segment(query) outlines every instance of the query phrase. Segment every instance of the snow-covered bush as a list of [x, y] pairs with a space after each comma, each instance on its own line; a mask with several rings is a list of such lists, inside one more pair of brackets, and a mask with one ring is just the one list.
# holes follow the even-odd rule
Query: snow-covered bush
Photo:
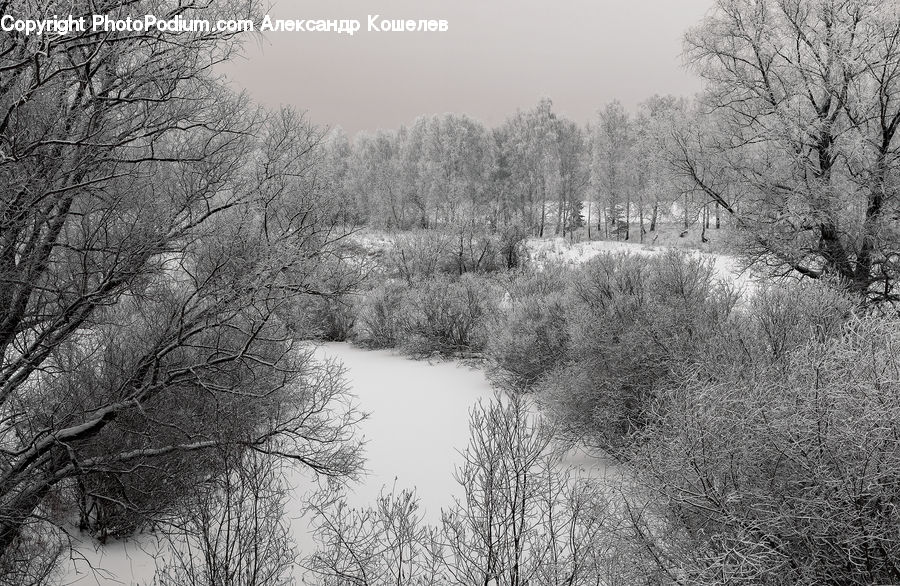
[[672, 252], [658, 256], [648, 257], [620, 254], [604, 254], [590, 261], [573, 276], [568, 314], [570, 350], [565, 364], [542, 380], [541, 387], [551, 409], [576, 435], [587, 436], [609, 450], [616, 451], [627, 442], [629, 435], [641, 428], [658, 392], [681, 369], [689, 366], [699, 356], [720, 345], [718, 341], [732, 321], [739, 297], [732, 289], [715, 278], [714, 269], [701, 259], [683, 253]]
[[787, 350], [781, 359], [785, 367], [776, 369], [761, 361], [727, 373], [719, 382], [692, 375], [664, 392], [629, 460], [657, 506], [643, 512], [665, 520], [641, 534], [641, 548], [650, 553], [647, 561], [661, 572], [677, 571], [685, 584], [896, 584], [900, 579], [900, 513], [900, 346], [900, 324], [896, 319], [850, 318], [833, 337], [814, 338]]
[[483, 351], [487, 338], [487, 324], [496, 307], [497, 289], [486, 280], [471, 274], [464, 274], [458, 280], [444, 275], [426, 280], [408, 290], [404, 296], [400, 320], [403, 334], [400, 345], [404, 351], [414, 355], [425, 355], [437, 353], [445, 355], [476, 353]]
[[481, 227], [464, 225], [401, 233], [396, 236], [393, 249], [387, 257], [387, 272], [411, 283], [423, 278], [429, 278], [439, 274], [444, 274], [460, 276], [466, 273], [488, 273], [506, 269], [511, 262], [517, 267], [521, 260], [521, 247], [517, 244], [523, 239], [513, 234], [495, 234]]
[[566, 357], [570, 344], [567, 309], [568, 298], [563, 293], [554, 292], [544, 295], [531, 295], [518, 299], [513, 299], [491, 329], [488, 346], [488, 353], [502, 370], [501, 378], [512, 384], [516, 388], [527, 388], [537, 382], [541, 376], [553, 369]]
[[357, 313], [355, 339], [357, 343], [373, 348], [388, 348], [396, 346], [401, 333], [400, 316], [406, 287], [403, 283], [392, 281], [384, 281], [362, 296], [356, 306]]

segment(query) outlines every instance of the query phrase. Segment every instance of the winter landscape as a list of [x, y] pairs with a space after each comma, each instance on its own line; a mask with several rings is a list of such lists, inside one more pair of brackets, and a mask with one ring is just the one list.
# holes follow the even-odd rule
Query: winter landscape
[[0, 0], [0, 534], [0, 585], [283, 586], [900, 585], [900, 5], [894, 0], [709, 0], [705, 15], [679, 34], [685, 64], [701, 91], [678, 96], [662, 87], [632, 104], [613, 99], [596, 104], [588, 120], [568, 116], [549, 96], [488, 123], [465, 111], [417, 112], [395, 126], [349, 132], [294, 105], [272, 106], [235, 82], [228, 68], [254, 50], [246, 30], [25, 30], [14, 18], [160, 15], [159, 20], [253, 22], [272, 8], [252, 0]]

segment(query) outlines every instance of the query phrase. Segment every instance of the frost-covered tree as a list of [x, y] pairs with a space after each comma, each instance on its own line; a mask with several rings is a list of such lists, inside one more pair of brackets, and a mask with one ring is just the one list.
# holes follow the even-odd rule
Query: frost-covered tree
[[383, 493], [374, 507], [351, 508], [340, 495], [326, 494], [310, 503], [316, 516], [318, 551], [306, 559], [305, 565], [326, 585], [357, 584], [411, 586], [466, 585], [525, 586], [532, 584], [583, 586], [600, 583], [614, 565], [615, 551], [605, 536], [610, 535], [608, 496], [592, 480], [576, 477], [574, 470], [563, 463], [561, 447], [554, 443], [554, 427], [534, 412], [527, 399], [522, 397], [498, 398], [475, 407], [470, 414], [471, 441], [455, 477], [465, 495], [442, 511], [440, 526], [428, 525], [413, 491]]
[[[792, 272], [814, 278], [836, 276], [859, 295], [875, 301], [896, 301], [900, 251], [898, 192], [900, 170], [900, 7], [892, 0], [719, 0], [711, 14], [687, 36], [687, 54], [706, 83], [705, 105], [715, 114], [715, 129], [699, 140], [700, 148], [685, 148], [685, 169], [707, 197], [735, 215], [745, 237], [744, 252], [753, 263], [777, 275]], [[732, 205], [736, 193], [742, 203], [738, 209]]]
[[662, 213], [666, 213], [679, 195], [679, 184], [676, 174], [671, 167], [672, 157], [670, 153], [671, 145], [679, 127], [679, 120], [683, 119], [687, 108], [686, 101], [669, 95], [665, 96], [656, 95], [642, 102], [633, 123], [634, 149], [634, 180], [641, 235], [643, 239], [645, 221], [647, 225], [646, 231], [652, 232], [656, 230]]
[[628, 240], [630, 232], [631, 200], [633, 187], [631, 119], [620, 102], [613, 101], [599, 111], [593, 134], [592, 173], [593, 190], [602, 213], [604, 235], [608, 237], [610, 228], [616, 237]]
[[487, 163], [486, 131], [480, 123], [465, 115], [447, 114], [430, 120], [427, 127], [424, 148], [424, 153], [430, 185], [431, 199], [436, 219], [440, 222], [459, 223], [481, 221], [483, 217], [482, 205]]
[[[211, 448], [226, 445], [271, 452], [305, 464], [325, 474], [346, 474], [358, 466], [358, 447], [351, 434], [355, 416], [339, 386], [308, 384], [308, 364], [279, 314], [298, 294], [323, 293], [321, 271], [333, 264], [336, 217], [316, 170], [321, 158], [321, 131], [293, 111], [264, 112], [220, 84], [214, 67], [238, 48], [233, 37], [220, 33], [193, 32], [176, 35], [157, 31], [102, 33], [89, 31], [64, 35], [3, 34], [0, 38], [0, 373], [0, 564], [29, 558], [16, 552], [34, 527], [72, 512], [58, 509], [69, 487], [105, 511], [141, 503], [138, 492], [148, 487], [135, 481], [137, 471], [153, 470], [164, 477], [207, 473]], [[182, 16], [214, 13], [223, 18], [245, 18], [258, 12], [256, 2], [232, 0], [191, 3], [113, 0], [44, 3], [50, 13]], [[29, 15], [33, 2], [4, 2], [3, 12]], [[123, 483], [98, 481], [99, 476], [125, 478]]]
[[564, 236], [583, 225], [582, 209], [590, 178], [589, 169], [589, 143], [584, 130], [573, 121], [560, 117], [557, 126], [559, 161], [559, 186], [556, 210], [556, 224], [555, 233]]

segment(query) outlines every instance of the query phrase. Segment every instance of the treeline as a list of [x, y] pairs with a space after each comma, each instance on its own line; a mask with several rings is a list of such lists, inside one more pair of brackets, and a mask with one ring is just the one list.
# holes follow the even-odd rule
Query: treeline
[[555, 112], [548, 98], [530, 110], [516, 112], [495, 129], [463, 114], [421, 117], [401, 129], [359, 135], [352, 142], [338, 129], [329, 136], [330, 164], [335, 189], [342, 195], [346, 223], [389, 229], [429, 228], [453, 224], [478, 224], [497, 230], [518, 224], [531, 236], [568, 235], [585, 225], [588, 236], [628, 239], [656, 229], [660, 216], [670, 214], [672, 205], [677, 199], [686, 228], [702, 213], [708, 227], [710, 212], [720, 222], [718, 204], [691, 195], [692, 191], [676, 178], [666, 156], [666, 138], [676, 120], [684, 117], [688, 108], [686, 100], [656, 96], [641, 104], [636, 115], [629, 114], [619, 102], [612, 102], [598, 112], [596, 120], [584, 127]]
[[360, 137], [354, 144], [338, 134], [331, 139], [334, 185], [343, 200], [347, 223], [402, 229], [453, 224], [477, 224], [495, 228], [515, 224], [534, 236], [567, 235], [585, 225], [588, 237], [640, 238], [657, 227], [660, 216], [676, 217], [685, 229], [700, 220], [702, 229], [727, 222], [733, 229], [732, 248], [769, 277], [789, 275], [841, 280], [870, 303], [900, 300], [895, 284], [900, 270], [900, 209], [897, 196], [900, 183], [900, 52], [897, 5], [884, 0], [854, 1], [815, 6], [804, 0], [756, 4], [741, 0], [735, 4], [719, 3], [713, 13], [686, 36], [686, 57], [704, 82], [704, 90], [693, 100], [653, 96], [629, 114], [617, 101], [604, 106], [585, 128], [555, 113], [548, 99], [530, 110], [517, 112], [492, 130], [463, 115], [423, 118], [396, 131]]

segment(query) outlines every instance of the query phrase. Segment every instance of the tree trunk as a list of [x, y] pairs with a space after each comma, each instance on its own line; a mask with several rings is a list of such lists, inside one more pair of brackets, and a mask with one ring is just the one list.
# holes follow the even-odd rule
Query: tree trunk
[[541, 238], [544, 236], [544, 232], [546, 216], [546, 202], [542, 201], [541, 217], [539, 235]]
[[587, 214], [587, 234], [588, 240], [590, 243], [591, 239], [591, 225], [592, 220], [591, 215], [591, 203], [592, 203], [591, 199], [588, 199]]
[[645, 232], [644, 227], [644, 214], [642, 198], [638, 202], [639, 210], [639, 242], [642, 243], [644, 242], [644, 236]]
[[702, 213], [702, 220], [701, 243], [707, 243], [706, 232], [709, 226], [709, 211], [708, 206], [704, 206]]
[[[603, 206], [602, 211], [601, 217], [603, 224], [604, 237], [607, 241], [609, 238], [609, 226], [610, 222], [606, 206]], [[600, 228], [598, 224], [598, 231]]]
[[607, 224], [613, 227], [615, 235], [617, 242], [619, 239], [618, 225], [617, 218], [617, 211], [614, 204], [610, 203], [610, 212]]
[[[4, 555], [9, 547], [13, 544], [27, 522], [35, 520], [34, 514], [53, 486], [52, 482], [48, 478], [38, 480], [17, 494], [13, 500], [7, 502], [0, 510], [0, 558]], [[63, 456], [51, 456], [51, 461], [48, 466], [53, 467], [53, 460]], [[47, 470], [46, 476], [50, 477], [54, 475], [51, 470]]]
[[631, 200], [630, 202], [630, 195], [626, 200], [626, 206], [625, 229], [625, 233], [624, 240], [628, 241], [630, 237], [630, 215], [631, 207], [630, 209]]

